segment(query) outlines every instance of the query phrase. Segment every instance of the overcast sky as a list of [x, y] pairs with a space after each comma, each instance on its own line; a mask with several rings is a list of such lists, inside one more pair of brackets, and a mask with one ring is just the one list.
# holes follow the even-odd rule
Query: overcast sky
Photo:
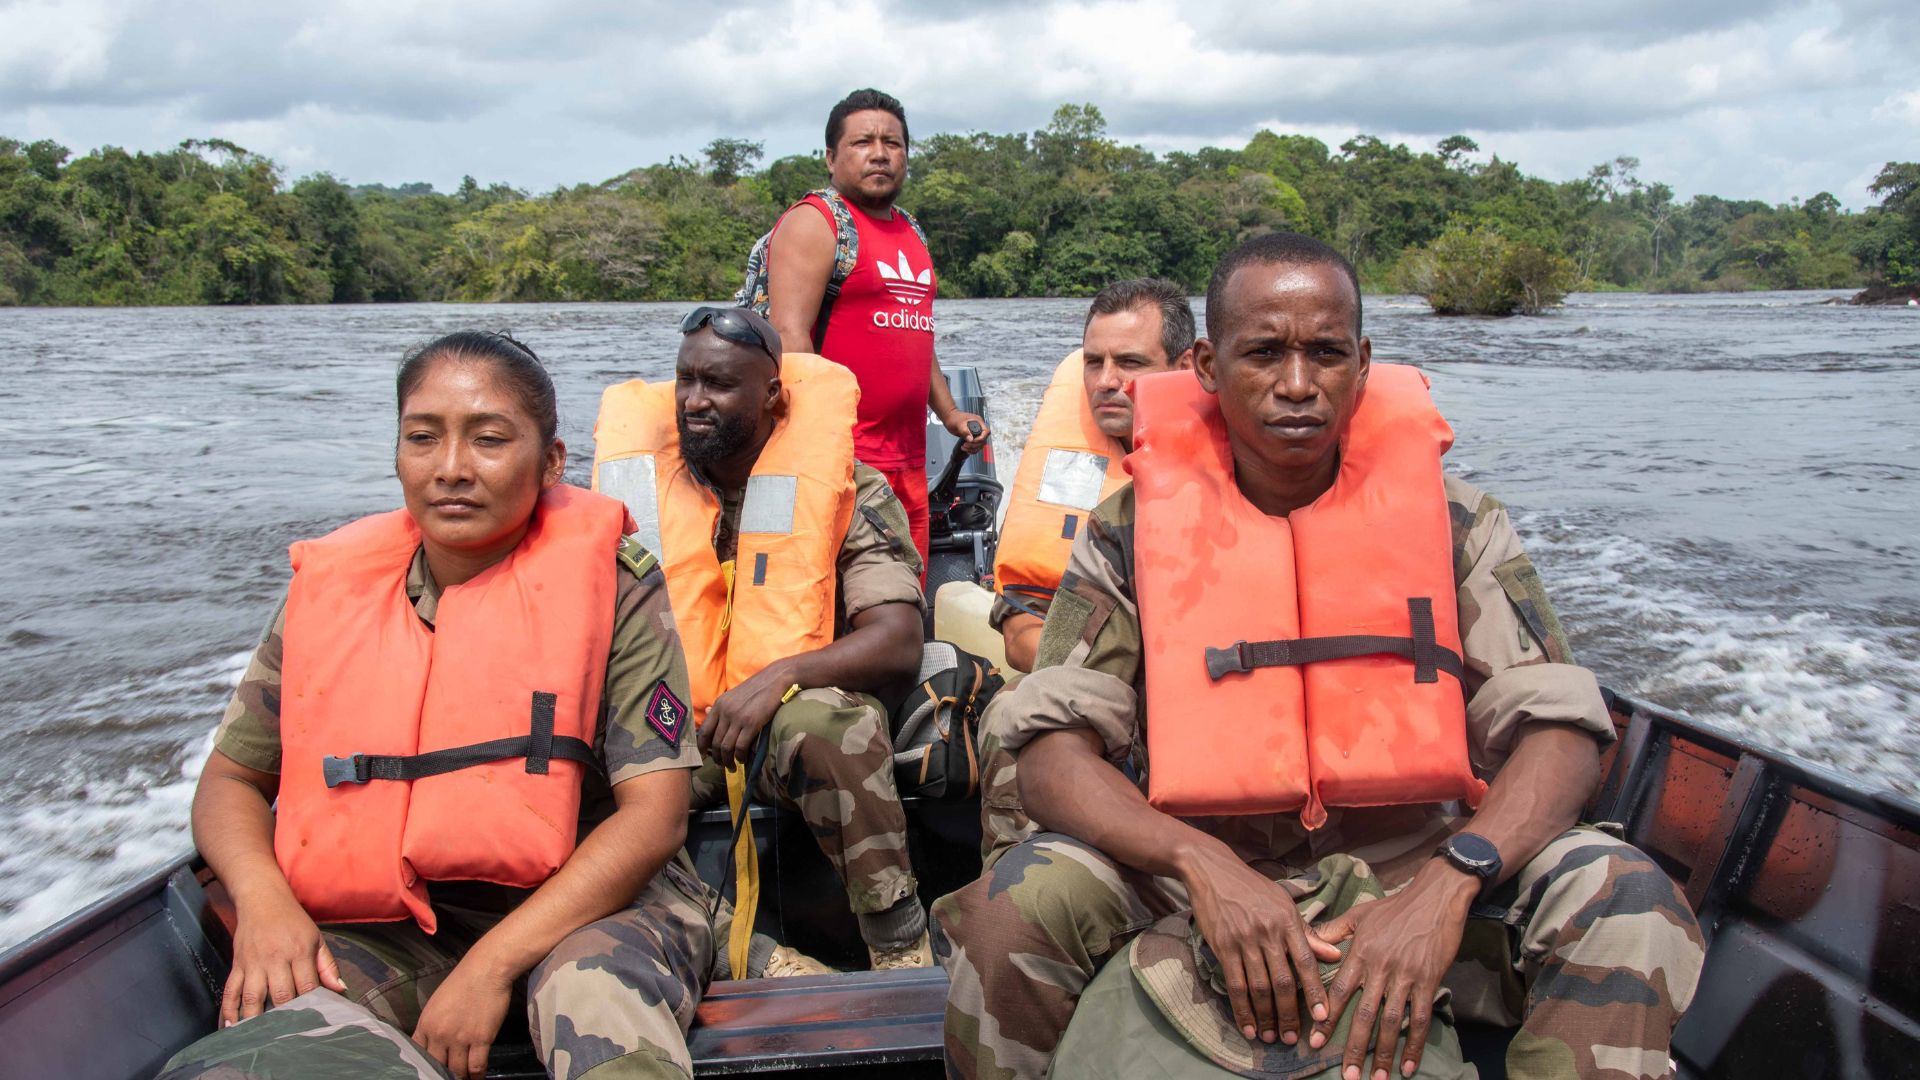
[[1829, 190], [1854, 209], [1872, 203], [1865, 188], [1884, 161], [1920, 159], [1920, 3], [1915, 0], [1850, 0], [1813, 4], [1772, 0], [1391, 0], [1258, 0], [1242, 3], [872, 0], [741, 0], [713, 10], [655, 0], [433, 0], [193, 0], [0, 0], [0, 135], [54, 139], [80, 152], [104, 144], [157, 151], [189, 137], [223, 137], [278, 160], [292, 177], [324, 169], [352, 182], [429, 181], [447, 191], [465, 174], [535, 190], [609, 178], [725, 135], [765, 141], [769, 158], [816, 148], [827, 108], [850, 88], [873, 84], [904, 99], [914, 131], [1032, 131], [1063, 101], [1098, 104], [1116, 137], [1158, 150], [1241, 145], [1260, 127], [1315, 135], [1334, 147], [1358, 131], [1423, 148], [1459, 131], [1531, 173], [1566, 180], [1622, 153], [1640, 157], [1643, 178], [1669, 181], [1683, 197], [1702, 192], [1780, 202]]

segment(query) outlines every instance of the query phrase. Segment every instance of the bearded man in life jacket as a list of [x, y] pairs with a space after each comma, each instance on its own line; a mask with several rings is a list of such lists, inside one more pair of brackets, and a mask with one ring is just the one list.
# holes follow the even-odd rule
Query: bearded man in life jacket
[[1271, 233], [1235, 248], [1214, 271], [1193, 369], [1136, 380], [1132, 482], [1099, 505], [1075, 542], [1038, 646], [1037, 669], [998, 699], [987, 732], [1012, 760], [1012, 782], [989, 786], [983, 809], [990, 849], [983, 878], [935, 904], [935, 948], [951, 977], [945, 1048], [952, 1075], [991, 1077], [1170, 1075], [1400, 1076], [1464, 1074], [1443, 1003], [1459, 1018], [1517, 1028], [1505, 1062], [1509, 1077], [1668, 1075], [1670, 1032], [1690, 1000], [1703, 959], [1702, 937], [1679, 889], [1644, 853], [1578, 821], [1613, 729], [1594, 675], [1579, 667], [1502, 504], [1438, 468], [1451, 435], [1413, 368], [1372, 363], [1355, 272], [1337, 252], [1306, 236]]
[[1089, 512], [1127, 481], [1121, 464], [1132, 443], [1132, 406], [1125, 389], [1142, 374], [1190, 367], [1196, 322], [1184, 287], [1160, 278], [1140, 278], [1111, 283], [1094, 296], [1083, 324], [1083, 344], [1058, 365], [1027, 440], [1001, 531], [994, 569], [997, 595], [988, 622], [1002, 634], [1008, 664], [1022, 672], [1032, 670], [1045, 612], [1064, 572], [1072, 540]]
[[[797, 810], [843, 882], [875, 969], [932, 966], [926, 920], [909, 859], [905, 816], [895, 784], [888, 715], [874, 694], [902, 689], [918, 672], [922, 641], [921, 562], [908, 539], [906, 513], [882, 476], [854, 458], [853, 420], [860, 387], [847, 369], [810, 353], [782, 354], [780, 335], [750, 309], [702, 307], [687, 315], [673, 382], [619, 384], [605, 391], [596, 428], [595, 489], [623, 499], [661, 560], [688, 664], [699, 746], [707, 761], [692, 777], [694, 807], [734, 804], [736, 818], [749, 798]], [[783, 947], [765, 968], [772, 974], [814, 974], [828, 969]], [[749, 909], [755, 869], [737, 861], [738, 910]], [[762, 970], [761, 957], [748, 955], [743, 970]], [[748, 948], [744, 928], [734, 945]]]

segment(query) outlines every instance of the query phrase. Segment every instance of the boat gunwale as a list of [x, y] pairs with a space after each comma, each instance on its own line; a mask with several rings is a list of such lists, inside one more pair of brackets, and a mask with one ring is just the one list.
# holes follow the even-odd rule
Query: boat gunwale
[[[0, 988], [8, 988], [35, 968], [80, 945], [86, 937], [107, 927], [115, 919], [145, 902], [158, 902], [177, 873], [195, 871], [200, 864], [197, 853], [190, 848], [179, 857], [35, 933], [17, 945], [0, 953]], [[0, 989], [0, 1007], [18, 996]], [[165, 915], [164, 904], [154, 914]]]
[[[1606, 690], [1610, 708], [1631, 718], [1645, 715], [1649, 722], [1682, 734], [1683, 740], [1673, 744], [1677, 749], [1691, 745], [1724, 756], [1726, 769], [1734, 769], [1742, 757], [1757, 759], [1781, 779], [1842, 806], [1867, 813], [1910, 834], [1899, 839], [1909, 846], [1920, 845], [1920, 802], [1885, 787], [1870, 788], [1839, 771], [1787, 752], [1762, 748], [1733, 732], [1633, 696]], [[1612, 773], [1603, 779], [1603, 792], [1616, 785]], [[1613, 772], [1631, 768], [1631, 762], [1616, 761]], [[1623, 799], [1631, 798], [1635, 793], [1620, 787], [1617, 794]], [[1833, 812], [1833, 808], [1808, 803], [1815, 809]], [[1619, 779], [1628, 780], [1631, 776], [1623, 774]]]

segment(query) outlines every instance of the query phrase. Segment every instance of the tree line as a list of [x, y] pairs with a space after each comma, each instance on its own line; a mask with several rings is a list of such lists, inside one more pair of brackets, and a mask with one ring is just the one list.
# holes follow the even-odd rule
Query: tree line
[[[1440, 310], [1537, 310], [1572, 288], [1671, 291], [1811, 288], [1920, 283], [1920, 163], [1888, 163], [1871, 189], [1882, 205], [1855, 214], [1825, 191], [1781, 205], [1703, 195], [1679, 202], [1669, 185], [1642, 177], [1637, 159], [1619, 156], [1571, 182], [1541, 180], [1456, 134], [1426, 152], [1361, 134], [1334, 149], [1309, 136], [1260, 131], [1243, 147], [1157, 154], [1112, 139], [1096, 106], [1066, 105], [1034, 133], [942, 133], [915, 142], [903, 202], [928, 230], [944, 296], [1087, 295], [1116, 278], [1159, 274], [1199, 292], [1216, 258], [1242, 238], [1286, 227], [1324, 238], [1353, 260], [1369, 288], [1421, 292]], [[738, 287], [748, 249], [792, 201], [827, 181], [820, 154], [789, 155], [763, 165], [763, 144], [733, 138], [603, 181], [536, 194], [467, 178], [450, 194], [424, 184], [355, 186], [324, 172], [289, 181], [275, 162], [222, 139], [192, 140], [158, 154], [104, 147], [77, 157], [60, 144], [0, 138], [0, 304], [89, 305], [469, 301], [682, 300], [724, 297]]]

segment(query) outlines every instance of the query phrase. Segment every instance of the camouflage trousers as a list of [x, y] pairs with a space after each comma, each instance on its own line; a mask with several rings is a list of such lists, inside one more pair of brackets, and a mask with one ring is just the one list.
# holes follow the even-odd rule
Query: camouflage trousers
[[[806, 690], [778, 709], [770, 724], [770, 746], [766, 764], [754, 784], [754, 798], [797, 810], [846, 888], [851, 910], [858, 915], [874, 915], [915, 894], [916, 885], [909, 857], [906, 821], [894, 777], [892, 740], [887, 714], [876, 698], [829, 689]], [[693, 774], [692, 805], [700, 808], [726, 804], [725, 776], [717, 763], [709, 762]]]
[[[1581, 827], [1556, 838], [1468, 919], [1459, 957], [1444, 979], [1457, 1018], [1520, 1029], [1509, 1047], [1506, 1072], [1516, 1080], [1551, 1077], [1660, 1077], [1668, 1075], [1671, 1030], [1691, 1000], [1705, 951], [1697, 925], [1678, 888], [1644, 853], [1604, 833]], [[935, 948], [951, 979], [945, 1038], [949, 1074], [960, 1077], [1044, 1077], [1083, 990], [1108, 959], [1159, 920], [1191, 910], [1183, 884], [1120, 866], [1087, 844], [1044, 831], [1001, 851], [981, 879], [934, 904]], [[1405, 870], [1384, 885], [1396, 889], [1412, 876]]]
[[[716, 948], [731, 922], [731, 909], [721, 902], [717, 922], [707, 915], [715, 900], [683, 854], [663, 868], [632, 906], [569, 934], [528, 976], [524, 993], [528, 1033], [548, 1073], [557, 1078], [690, 1077], [692, 1065], [684, 1036], [709, 980], [727, 977], [725, 951]], [[437, 906], [441, 931], [428, 937], [413, 922], [323, 927], [323, 934], [348, 988], [345, 997], [320, 989], [190, 1045], [169, 1062], [160, 1080], [393, 1077], [400, 1080], [448, 1075], [408, 1039], [427, 1001], [471, 946], [502, 914]]]
[[[1115, 953], [1084, 990], [1051, 1062], [1050, 1080], [1219, 1080], [1251, 1074], [1266, 1080], [1337, 1080], [1354, 1018], [1352, 1009], [1338, 1021], [1327, 1044], [1317, 1050], [1304, 1043], [1271, 1045], [1242, 1037], [1226, 1001], [1225, 974], [1195, 928], [1191, 914], [1181, 913], [1161, 919]], [[1322, 922], [1384, 897], [1384, 887], [1367, 864], [1344, 853], [1326, 857], [1308, 871], [1279, 882], [1306, 923]], [[1434, 1018], [1414, 1080], [1473, 1080], [1476, 1072], [1464, 1062], [1445, 993], [1436, 995]], [[1339, 962], [1319, 961], [1318, 975], [1330, 981]]]

